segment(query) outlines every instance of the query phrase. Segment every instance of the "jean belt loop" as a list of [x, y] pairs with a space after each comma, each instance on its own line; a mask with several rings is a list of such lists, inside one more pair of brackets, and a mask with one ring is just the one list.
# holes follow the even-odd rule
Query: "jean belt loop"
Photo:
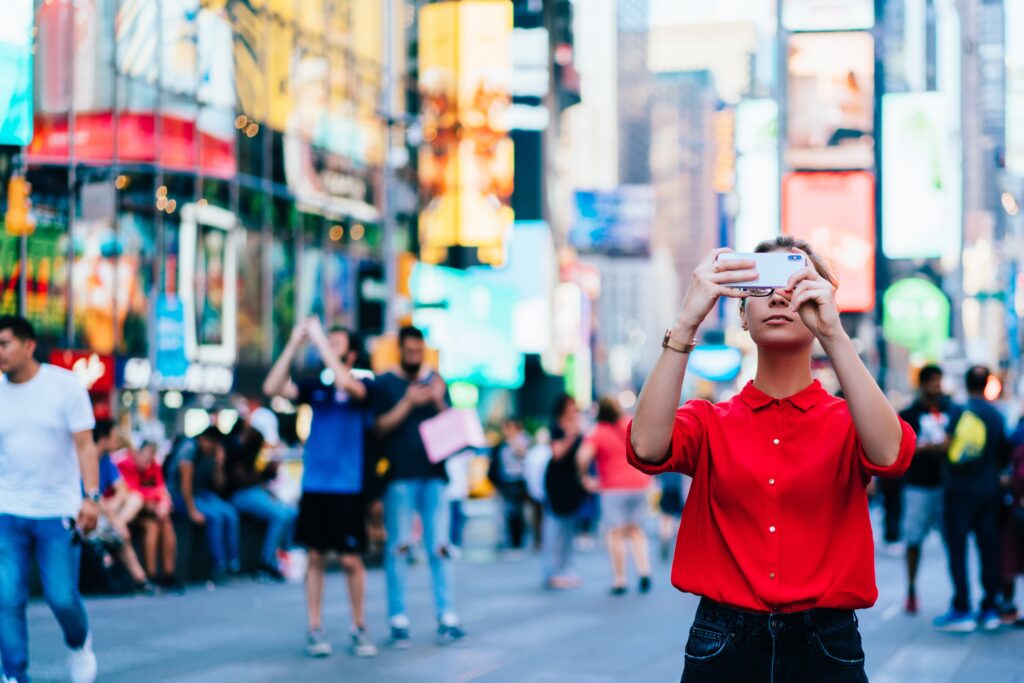
[[857, 614], [855, 610], [851, 610], [852, 615], [855, 626], [859, 626], [859, 620], [857, 616]]
[[808, 631], [814, 630], [814, 621], [812, 615], [813, 610], [806, 610], [803, 614], [803, 620], [806, 627]]

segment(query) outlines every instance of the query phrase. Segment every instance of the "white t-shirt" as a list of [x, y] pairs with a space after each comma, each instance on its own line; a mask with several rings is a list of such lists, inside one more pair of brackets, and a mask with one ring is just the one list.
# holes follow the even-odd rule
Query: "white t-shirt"
[[71, 372], [44, 363], [36, 376], [27, 382], [18, 385], [0, 378], [0, 513], [32, 518], [77, 517], [82, 502], [80, 466], [72, 434], [93, 429], [95, 423], [91, 403], [87, 392]]

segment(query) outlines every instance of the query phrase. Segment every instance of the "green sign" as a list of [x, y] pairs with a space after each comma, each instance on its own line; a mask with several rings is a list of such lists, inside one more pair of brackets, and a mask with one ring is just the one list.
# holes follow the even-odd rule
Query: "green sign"
[[908, 348], [911, 352], [922, 355], [926, 361], [936, 361], [940, 359], [943, 347], [948, 338], [950, 319], [950, 303], [944, 293], [932, 283], [920, 278], [908, 278], [896, 282], [886, 290], [883, 299], [884, 310], [883, 323], [883, 334], [887, 341]]

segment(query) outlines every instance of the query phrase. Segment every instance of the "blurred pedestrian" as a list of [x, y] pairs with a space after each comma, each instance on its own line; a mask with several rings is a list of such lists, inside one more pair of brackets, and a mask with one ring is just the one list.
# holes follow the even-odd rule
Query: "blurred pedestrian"
[[1024, 626], [1024, 622], [1012, 601], [1017, 577], [1024, 575], [1024, 444], [1014, 449], [1006, 477], [1007, 501], [1007, 522], [1003, 531], [1003, 573], [1004, 581], [1009, 587], [1009, 605], [1014, 608], [1005, 611], [1003, 620], [1006, 624], [1012, 617], [1016, 626]]
[[211, 425], [195, 437], [181, 441], [173, 455], [169, 485], [175, 511], [186, 515], [193, 524], [203, 528], [208, 547], [213, 560], [212, 577], [215, 582], [223, 581], [229, 574], [237, 574], [240, 570], [240, 530], [238, 511], [220, 496], [226, 484], [226, 455], [223, 436], [217, 427]]
[[70, 676], [73, 683], [90, 683], [95, 680], [97, 668], [86, 611], [77, 586], [82, 536], [97, 527], [100, 498], [97, 452], [92, 433], [95, 423], [91, 402], [85, 389], [71, 372], [36, 361], [37, 337], [32, 325], [24, 318], [0, 316], [0, 447], [0, 659], [7, 682], [28, 683], [28, 629], [26, 613], [33, 556], [38, 565], [44, 598], [57, 620], [69, 651]]
[[502, 439], [492, 450], [489, 477], [501, 496], [503, 520], [505, 524], [505, 539], [506, 547], [513, 551], [523, 550], [526, 533], [526, 508], [528, 497], [525, 475], [525, 460], [530, 447], [530, 439], [521, 422], [513, 417], [503, 421], [501, 429]]
[[934, 529], [941, 532], [943, 524], [943, 482], [945, 465], [952, 435], [962, 410], [944, 393], [942, 388], [943, 372], [937, 365], [926, 365], [918, 373], [919, 393], [913, 404], [901, 413], [901, 418], [911, 425], [917, 435], [917, 448], [910, 466], [904, 477], [904, 536], [906, 544], [907, 587], [905, 610], [908, 614], [916, 614], [918, 610], [916, 582], [923, 544], [930, 531]]
[[[946, 479], [944, 503], [944, 531], [953, 588], [952, 604], [948, 612], [934, 620], [935, 627], [942, 631], [968, 632], [980, 627], [986, 630], [996, 630], [1001, 624], [998, 603], [1000, 591], [1000, 545], [998, 531], [998, 518], [1000, 502], [998, 476], [1000, 464], [1008, 461], [1009, 444], [1006, 437], [1004, 419], [985, 397], [984, 393], [990, 376], [988, 368], [974, 365], [967, 372], [965, 378], [968, 400], [955, 426], [948, 452], [948, 475]], [[971, 614], [967, 565], [967, 540], [973, 531], [980, 557], [983, 594], [979, 614]]]
[[177, 540], [172, 518], [172, 500], [164, 480], [162, 467], [156, 460], [156, 445], [151, 442], [145, 442], [118, 464], [118, 468], [129, 491], [129, 504], [133, 520], [141, 527], [145, 563], [148, 576], [164, 591], [174, 594], [184, 593], [184, 587], [176, 576]]
[[[312, 318], [297, 324], [287, 345], [264, 382], [263, 389], [267, 397], [280, 396], [311, 406], [313, 415], [304, 450], [304, 469], [295, 538], [296, 543], [307, 549], [308, 561], [305, 583], [308, 624], [306, 655], [313, 657], [327, 657], [333, 650], [323, 625], [322, 614], [326, 566], [330, 553], [338, 553], [346, 576], [352, 623], [350, 631], [350, 654], [359, 657], [374, 657], [379, 652], [367, 633], [365, 621], [366, 572], [363, 558], [367, 545], [368, 502], [365, 496], [365, 436], [371, 420], [370, 404], [371, 380], [357, 376], [352, 369], [359, 355], [360, 342], [356, 332], [340, 327], [333, 327], [325, 333], [318, 319]], [[312, 343], [326, 368], [316, 379], [297, 383], [291, 380], [291, 366], [300, 349], [307, 341]]]
[[[680, 472], [693, 477], [672, 572], [672, 583], [681, 590], [702, 596], [686, 647], [682, 683], [749, 680], [865, 681], [864, 656], [854, 610], [871, 607], [877, 598], [872, 533], [865, 486], [872, 475], [899, 477], [910, 463], [916, 440], [912, 429], [899, 418], [865, 366], [842, 325], [835, 300], [836, 280], [807, 243], [785, 235], [757, 246], [757, 251], [802, 256], [809, 261], [780, 288], [737, 289], [729, 285], [757, 279], [755, 260], [718, 260], [728, 249], [714, 250], [695, 270], [676, 324], [665, 333], [662, 352], [644, 385], [630, 433], [628, 460], [645, 473]], [[677, 408], [690, 351], [694, 348], [701, 323], [722, 296], [740, 299], [740, 320], [758, 348], [756, 376], [735, 397], [717, 404], [695, 399]], [[832, 397], [811, 374], [811, 356], [816, 341], [825, 350], [847, 399]]]
[[261, 580], [272, 582], [283, 582], [284, 578], [278, 566], [277, 552], [290, 546], [297, 514], [295, 508], [277, 499], [267, 487], [278, 475], [279, 460], [269, 457], [280, 444], [277, 417], [269, 409], [261, 407], [255, 410], [227, 440], [226, 449], [225, 498], [239, 511], [262, 521], [266, 526], [258, 575]]
[[452, 546], [457, 549], [461, 549], [463, 545], [463, 533], [467, 520], [465, 505], [470, 496], [472, 475], [471, 470], [472, 464], [476, 456], [476, 451], [472, 449], [465, 449], [450, 456], [444, 460], [446, 474], [448, 481], [445, 491], [445, 497], [449, 510], [449, 539]]
[[624, 418], [615, 398], [605, 397], [599, 400], [596, 427], [583, 443], [577, 457], [580, 473], [586, 483], [590, 481], [588, 472], [592, 463], [596, 464], [597, 480], [587, 489], [600, 494], [602, 521], [607, 531], [606, 540], [613, 571], [611, 594], [617, 596], [625, 594], [627, 590], [626, 559], [628, 548], [638, 575], [638, 591], [642, 594], [649, 592], [651, 587], [649, 549], [644, 523], [648, 515], [647, 493], [651, 484], [651, 477], [630, 466], [624, 456], [628, 439], [626, 433], [628, 420]]
[[578, 515], [587, 495], [580, 476], [577, 464], [577, 455], [582, 442], [582, 420], [574, 398], [564, 393], [556, 401], [553, 412], [553, 423], [551, 429], [551, 457], [546, 469], [544, 480], [545, 503], [543, 539], [543, 577], [545, 586], [555, 589], [576, 588], [580, 583], [579, 577], [572, 570], [573, 546], [578, 524]]
[[134, 590], [139, 593], [150, 594], [155, 593], [155, 587], [150, 581], [135, 552], [129, 527], [141, 510], [141, 501], [132, 495], [118, 469], [112, 460], [111, 453], [119, 448], [118, 437], [111, 420], [97, 420], [92, 434], [99, 453], [99, 487], [101, 494], [100, 506], [101, 516], [98, 527], [90, 539], [106, 544], [132, 578]]
[[685, 502], [685, 476], [676, 472], [666, 472], [657, 477], [660, 492], [659, 503], [659, 553], [662, 563], [670, 560]]
[[406, 574], [412, 547], [413, 516], [417, 514], [422, 522], [423, 538], [431, 571], [437, 622], [436, 640], [440, 644], [453, 643], [466, 635], [455, 611], [454, 593], [453, 550], [450, 540], [449, 510], [445, 503], [445, 470], [443, 462], [433, 464], [428, 457], [418, 428], [423, 422], [437, 416], [451, 405], [446, 384], [439, 373], [425, 363], [426, 346], [422, 331], [408, 325], [399, 331], [400, 367], [377, 378], [373, 394], [375, 424], [383, 454], [389, 464], [389, 481], [384, 496], [384, 513], [387, 536], [385, 559], [388, 599], [388, 613], [392, 646], [401, 650], [410, 646], [409, 623], [406, 607]]

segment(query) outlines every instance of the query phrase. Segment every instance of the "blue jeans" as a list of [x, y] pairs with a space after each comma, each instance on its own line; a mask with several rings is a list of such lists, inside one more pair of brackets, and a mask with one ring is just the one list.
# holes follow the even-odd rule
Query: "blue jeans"
[[544, 511], [544, 524], [542, 536], [543, 547], [542, 551], [543, 559], [543, 578], [545, 583], [549, 582], [554, 578], [561, 578], [573, 576], [571, 564], [573, 549], [573, 545], [579, 519], [577, 513], [563, 516], [555, 514], [550, 508], [546, 507]]
[[212, 491], [202, 490], [194, 493], [194, 500], [197, 508], [206, 518], [204, 531], [216, 571], [238, 570], [240, 565], [239, 547], [240, 537], [238, 511]]
[[264, 564], [269, 567], [277, 567], [276, 555], [278, 548], [287, 548], [291, 543], [291, 539], [297, 514], [295, 508], [278, 500], [262, 486], [252, 486], [238, 491], [232, 496], [230, 501], [240, 512], [253, 516], [267, 523], [267, 527], [261, 557]]
[[428, 555], [433, 582], [433, 590], [438, 620], [453, 609], [453, 570], [450, 560], [449, 525], [449, 511], [444, 499], [445, 482], [438, 479], [393, 480], [388, 486], [384, 498], [384, 513], [387, 536], [384, 560], [388, 594], [388, 614], [390, 619], [405, 614], [406, 558], [411, 548], [410, 536], [414, 512], [419, 514], [423, 527], [423, 539]]
[[867, 683], [864, 654], [856, 616], [851, 610], [816, 609], [784, 614], [755, 613], [738, 610], [702, 598], [685, 647], [684, 666], [681, 683], [731, 683], [735, 681], [774, 681], [778, 683], [801, 683], [805, 681], [827, 681], [831, 683]]
[[75, 650], [85, 644], [88, 633], [88, 623], [84, 605], [78, 591], [78, 576], [81, 546], [73, 542], [73, 533], [60, 518], [36, 519], [0, 514], [0, 653], [4, 676], [19, 683], [28, 683], [28, 638], [26, 612], [30, 569], [33, 553], [37, 563], [45, 599], [61, 626], [67, 646]]

